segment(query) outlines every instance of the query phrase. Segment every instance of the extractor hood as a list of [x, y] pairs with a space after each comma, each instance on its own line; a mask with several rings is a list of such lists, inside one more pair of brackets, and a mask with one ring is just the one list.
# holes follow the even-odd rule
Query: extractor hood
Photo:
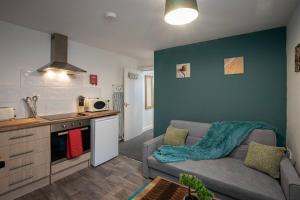
[[38, 69], [37, 71], [41, 72], [54, 71], [63, 71], [67, 73], [68, 74], [74, 74], [86, 72], [86, 71], [80, 68], [68, 63], [67, 59], [68, 55], [68, 37], [64, 35], [56, 33], [51, 34], [51, 62], [48, 64]]

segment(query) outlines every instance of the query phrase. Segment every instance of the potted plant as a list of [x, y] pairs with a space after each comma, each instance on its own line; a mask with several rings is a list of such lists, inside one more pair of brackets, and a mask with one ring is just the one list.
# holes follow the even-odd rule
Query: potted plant
[[[179, 182], [184, 185], [188, 187], [188, 193], [184, 198], [184, 200], [198, 200], [196, 199], [203, 200], [213, 200], [214, 196], [213, 193], [208, 190], [202, 182], [201, 180], [194, 176], [186, 174], [180, 174], [179, 178]], [[194, 194], [195, 192], [196, 196]]]

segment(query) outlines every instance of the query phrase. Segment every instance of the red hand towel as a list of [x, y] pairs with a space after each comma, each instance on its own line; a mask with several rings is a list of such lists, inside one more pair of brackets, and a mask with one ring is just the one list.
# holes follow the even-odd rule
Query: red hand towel
[[81, 133], [81, 129], [73, 129], [68, 131], [67, 142], [67, 156], [66, 154], [67, 159], [71, 159], [79, 156], [82, 155], [83, 151], [82, 138]]

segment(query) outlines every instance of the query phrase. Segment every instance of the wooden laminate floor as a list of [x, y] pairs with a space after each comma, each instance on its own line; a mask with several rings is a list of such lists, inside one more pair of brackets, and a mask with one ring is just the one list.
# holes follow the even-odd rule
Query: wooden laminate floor
[[58, 181], [53, 184], [40, 189], [26, 195], [17, 200], [103, 200], [127, 200], [129, 196], [144, 184], [147, 180], [142, 176], [141, 169], [142, 165], [141, 162], [122, 156], [120, 156], [96, 168], [88, 168], [74, 174]]

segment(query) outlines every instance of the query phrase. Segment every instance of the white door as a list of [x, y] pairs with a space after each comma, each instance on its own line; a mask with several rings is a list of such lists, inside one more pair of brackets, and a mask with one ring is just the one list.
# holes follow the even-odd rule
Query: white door
[[118, 116], [110, 116], [112, 117], [107, 117], [95, 119], [92, 119], [91, 122], [91, 165], [95, 167], [117, 156], [118, 156], [118, 136], [119, 132], [118, 129], [119, 125]]
[[142, 133], [143, 119], [143, 81], [144, 81], [142, 72], [134, 69], [124, 69], [124, 139], [125, 141], [135, 137], [141, 134]]

